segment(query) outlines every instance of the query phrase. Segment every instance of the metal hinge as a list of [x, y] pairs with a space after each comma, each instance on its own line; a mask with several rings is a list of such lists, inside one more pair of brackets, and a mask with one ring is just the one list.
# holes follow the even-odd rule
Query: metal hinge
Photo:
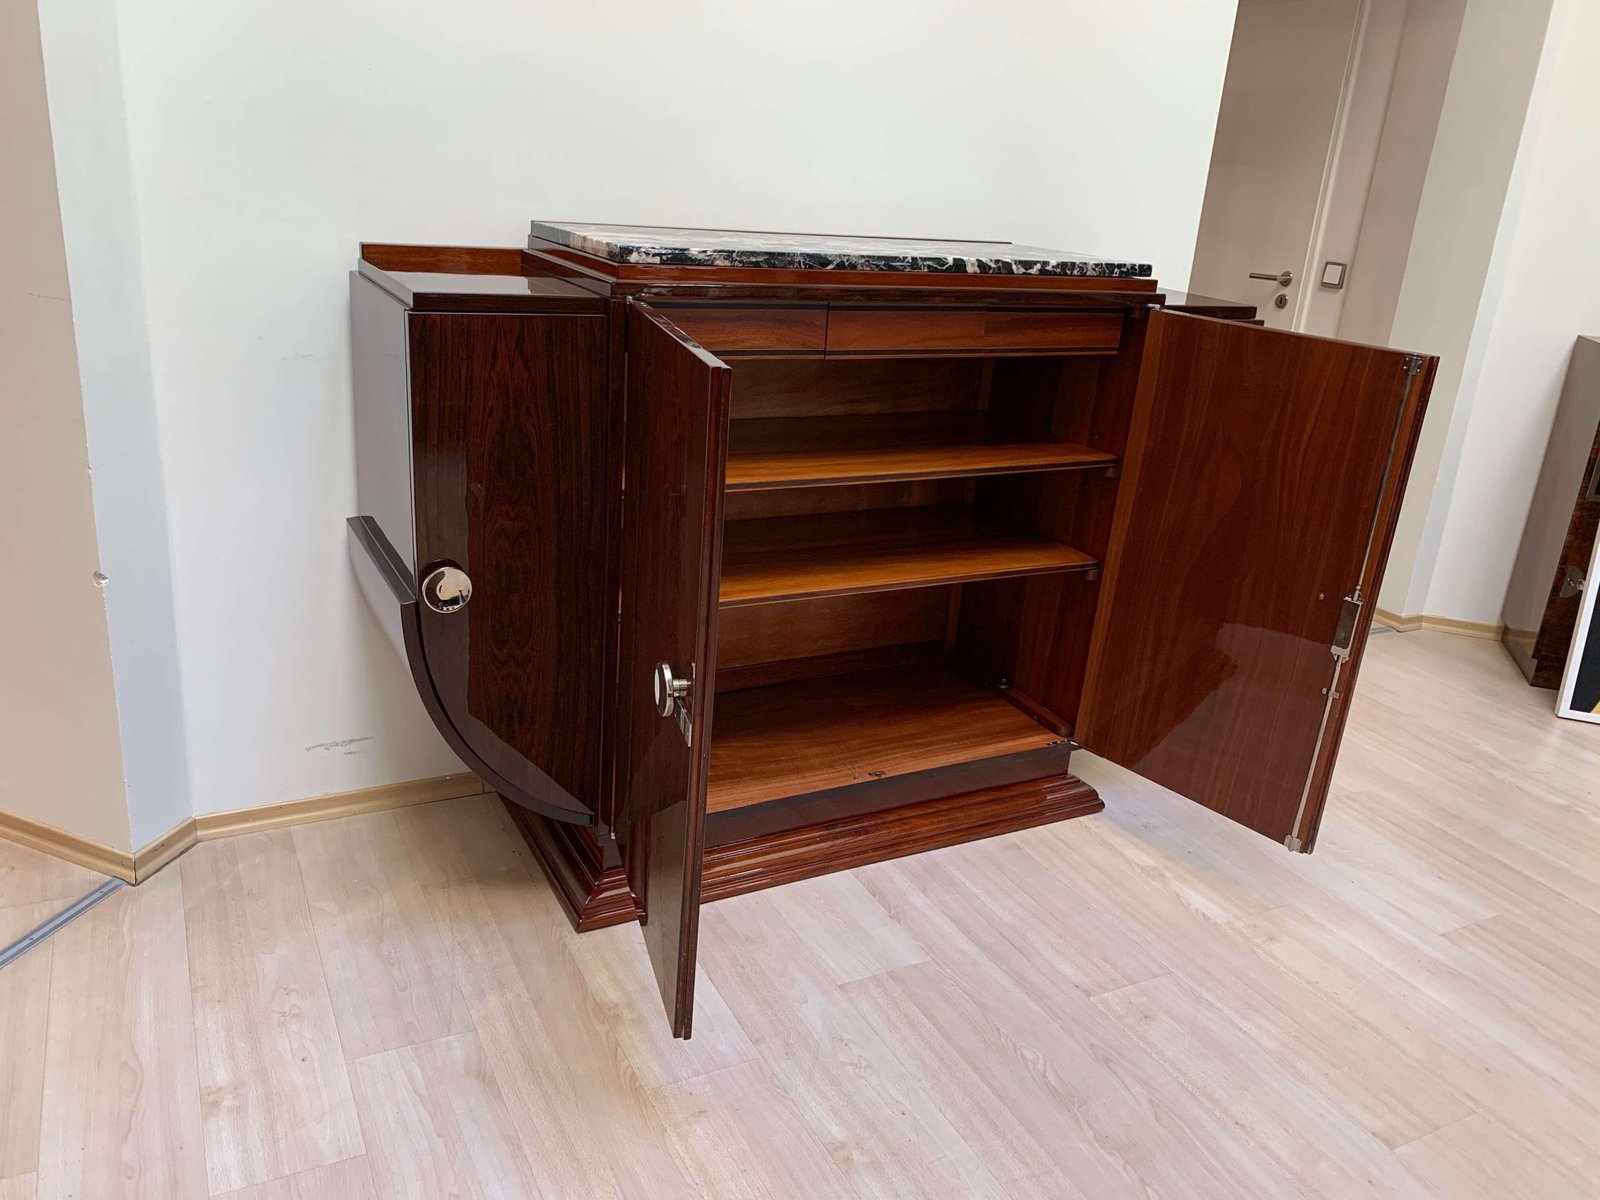
[[1358, 587], [1353, 594], [1344, 598], [1341, 603], [1341, 610], [1331, 649], [1332, 656], [1340, 663], [1348, 661], [1355, 632], [1364, 602]]
[[[1331, 678], [1323, 693], [1325, 698], [1322, 715], [1291, 831], [1284, 839], [1286, 850], [1299, 853], [1304, 845], [1298, 835], [1306, 816], [1313, 785], [1318, 776], [1318, 766], [1335, 705], [1342, 697], [1339, 688], [1341, 676], [1350, 658], [1355, 633], [1359, 623], [1364, 602], [1361, 582], [1365, 577], [1378, 541], [1378, 524], [1382, 511], [1386, 483], [1381, 487], [1368, 531], [1365, 550], [1356, 585], [1343, 600], [1330, 652], [1334, 661]], [[1406, 353], [1402, 364], [1406, 382], [1401, 402], [1396, 411], [1383, 478], [1385, 482], [1399, 450], [1399, 441], [1412, 388], [1425, 363], [1424, 356]]]

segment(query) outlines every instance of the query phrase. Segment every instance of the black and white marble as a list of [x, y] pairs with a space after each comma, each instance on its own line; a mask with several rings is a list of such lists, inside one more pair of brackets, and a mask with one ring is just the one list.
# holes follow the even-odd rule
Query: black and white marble
[[624, 264], [980, 274], [1127, 278], [1150, 277], [1152, 265], [1130, 260], [1115, 260], [1012, 243], [926, 240], [532, 221], [532, 236]]

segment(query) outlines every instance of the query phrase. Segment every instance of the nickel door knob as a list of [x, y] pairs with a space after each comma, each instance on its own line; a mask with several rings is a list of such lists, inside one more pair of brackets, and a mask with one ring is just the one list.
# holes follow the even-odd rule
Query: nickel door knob
[[1255, 280], [1262, 280], [1274, 282], [1281, 287], [1289, 287], [1293, 282], [1294, 278], [1292, 272], [1287, 270], [1275, 274], [1250, 272], [1248, 278]]
[[422, 596], [427, 606], [434, 611], [443, 614], [455, 613], [465, 607], [472, 595], [472, 583], [470, 577], [459, 568], [451, 564], [444, 564], [429, 572], [422, 581]]
[[665, 662], [659, 662], [655, 669], [653, 679], [654, 700], [659, 714], [663, 717], [671, 716], [681, 698], [687, 695], [691, 687], [691, 680], [674, 677], [672, 666]]

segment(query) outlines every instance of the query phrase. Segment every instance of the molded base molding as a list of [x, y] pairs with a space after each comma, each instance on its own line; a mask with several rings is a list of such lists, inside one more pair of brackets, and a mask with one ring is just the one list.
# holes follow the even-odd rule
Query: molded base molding
[[[887, 810], [853, 815], [776, 834], [706, 847], [701, 898], [706, 902], [837, 871], [1101, 811], [1105, 805], [1092, 786], [1069, 774], [962, 793]], [[508, 802], [507, 808], [543, 868], [574, 927], [580, 932], [639, 919], [640, 913], [628, 887], [616, 845], [610, 837], [598, 842], [589, 829], [552, 822]]]
[[200, 841], [483, 793], [488, 790], [478, 777], [468, 772], [308, 798], [252, 808], [200, 815], [187, 819], [136, 852], [123, 851], [28, 818], [0, 811], [0, 837], [132, 884], [142, 882]]
[[507, 811], [528, 843], [574, 927], [581, 932], [637, 920], [642, 915], [628, 886], [616, 842], [608, 834], [597, 840], [594, 828], [550, 820], [502, 798]]
[[26, 817], [0, 810], [0, 837], [13, 842], [102, 874], [134, 883], [136, 855]]
[[1425, 629], [1486, 640], [1501, 640], [1505, 631], [1503, 624], [1473, 622], [1451, 618], [1422, 614], [1403, 616], [1378, 607], [1374, 611], [1374, 620], [1398, 632], [1408, 632]]

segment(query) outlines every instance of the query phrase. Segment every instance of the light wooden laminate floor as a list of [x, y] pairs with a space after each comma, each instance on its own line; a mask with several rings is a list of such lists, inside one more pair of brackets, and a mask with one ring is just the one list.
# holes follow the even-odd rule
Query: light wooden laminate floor
[[[140, 888], [122, 891], [0, 974], [0, 1200], [226, 1197], [236, 1200], [368, 1200], [375, 1197], [1150, 1197], [1552, 1200], [1600, 1195], [1600, 729], [1556, 721], [1495, 644], [1422, 632], [1374, 639], [1318, 854], [1300, 858], [1100, 762], [1083, 765], [1109, 804], [1102, 815], [714, 904], [703, 912], [698, 1036], [688, 1045], [668, 1039], [637, 928], [574, 936], [494, 801], [481, 797], [205, 843]], [[90, 885], [17, 850], [0, 854], [0, 943]]]

